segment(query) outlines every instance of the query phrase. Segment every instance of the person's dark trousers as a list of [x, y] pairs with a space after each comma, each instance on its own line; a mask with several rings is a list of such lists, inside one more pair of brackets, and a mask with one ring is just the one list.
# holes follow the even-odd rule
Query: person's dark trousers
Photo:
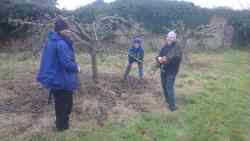
[[162, 72], [161, 73], [161, 80], [164, 94], [166, 102], [169, 104], [169, 108], [171, 111], [175, 111], [176, 109], [176, 104], [175, 89], [175, 85], [176, 75], [166, 74], [168, 73]]
[[[140, 79], [143, 79], [144, 75], [144, 72], [143, 63], [137, 63], [138, 65], [138, 72]], [[128, 66], [126, 68], [124, 76], [124, 80], [127, 80], [128, 78], [128, 76], [131, 70], [133, 62], [132, 64], [128, 64]]]
[[55, 102], [55, 106], [56, 122], [56, 127], [58, 131], [63, 131], [67, 129], [69, 129], [69, 117], [72, 110], [73, 102], [73, 91], [59, 90], [51, 90], [52, 93], [54, 97]]

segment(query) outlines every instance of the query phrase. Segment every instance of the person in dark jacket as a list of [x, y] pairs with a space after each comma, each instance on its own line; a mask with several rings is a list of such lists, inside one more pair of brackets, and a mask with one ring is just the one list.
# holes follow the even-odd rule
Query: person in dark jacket
[[142, 46], [142, 40], [140, 38], [136, 37], [133, 41], [133, 44], [131, 48], [129, 48], [128, 53], [128, 64], [126, 68], [124, 76], [124, 80], [128, 80], [128, 76], [131, 70], [133, 64], [136, 63], [138, 64], [138, 73], [141, 80], [143, 79], [144, 73], [143, 65], [144, 55], [144, 50]]
[[71, 112], [73, 103], [73, 94], [75, 90], [79, 88], [79, 82], [77, 76], [78, 71], [79, 73], [80, 68], [78, 64], [76, 64], [75, 55], [73, 46], [73, 42], [70, 37], [63, 33], [69, 29], [68, 24], [62, 19], [58, 19], [55, 23], [55, 31], [48, 34], [48, 39], [43, 50], [40, 67], [37, 77], [38, 82], [40, 82], [44, 87], [48, 88], [54, 97], [55, 103], [56, 123], [56, 127], [58, 131], [62, 131], [69, 128], [69, 116]]
[[178, 73], [182, 58], [182, 50], [177, 41], [176, 40], [176, 33], [174, 32], [169, 32], [167, 36], [167, 43], [161, 48], [159, 56], [156, 59], [158, 63], [159, 65], [160, 63], [161, 73], [161, 81], [166, 102], [169, 104], [169, 109], [172, 111], [176, 111], [177, 107], [176, 106], [175, 87], [175, 83], [176, 77]]

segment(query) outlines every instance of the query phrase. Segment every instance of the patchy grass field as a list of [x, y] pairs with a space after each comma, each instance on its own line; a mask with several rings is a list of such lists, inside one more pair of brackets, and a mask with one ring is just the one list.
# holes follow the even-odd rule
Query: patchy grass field
[[[84, 69], [84, 74], [81, 74], [81, 79], [84, 83], [83, 90], [79, 92], [78, 97], [72, 117], [72, 129], [64, 133], [56, 133], [52, 130], [53, 122], [53, 110], [52, 106], [43, 106], [47, 103], [39, 103], [39, 101], [46, 101], [46, 97], [33, 98], [26, 101], [26, 97], [40, 92], [35, 83], [34, 78], [37, 66], [37, 59], [33, 58], [27, 58], [25, 54], [9, 55], [0, 53], [0, 139], [8, 141], [99, 141], [250, 141], [250, 92], [249, 88], [250, 84], [250, 59], [249, 50], [228, 49], [203, 53], [197, 53], [193, 54], [193, 64], [189, 66], [182, 66], [178, 79], [176, 88], [177, 94], [177, 102], [179, 106], [179, 110], [172, 114], [166, 107], [162, 99], [159, 77], [157, 74], [151, 79], [148, 73], [154, 59], [152, 51], [148, 50], [145, 61], [146, 79], [144, 85], [137, 81], [137, 69], [132, 70], [131, 85], [120, 81], [126, 62], [126, 55], [122, 55], [104, 56], [99, 58], [99, 69], [101, 73], [100, 93], [92, 95], [86, 74], [90, 73], [89, 57], [83, 54], [78, 54], [78, 59]], [[92, 113], [98, 112], [98, 102], [103, 101], [107, 101], [108, 112], [101, 128], [96, 122], [96, 115], [91, 116]], [[40, 110], [31, 112], [28, 111], [37, 108], [35, 104], [41, 104]], [[105, 97], [97, 97], [104, 93]], [[7, 110], [8, 106], [13, 109], [9, 111]], [[40, 129], [36, 124], [43, 125]], [[21, 108], [24, 111], [13, 110], [17, 109]], [[24, 92], [30, 94], [25, 96]], [[87, 114], [90, 118], [85, 118]], [[32, 116], [32, 121], [28, 120]], [[34, 103], [30, 105], [26, 103]]]

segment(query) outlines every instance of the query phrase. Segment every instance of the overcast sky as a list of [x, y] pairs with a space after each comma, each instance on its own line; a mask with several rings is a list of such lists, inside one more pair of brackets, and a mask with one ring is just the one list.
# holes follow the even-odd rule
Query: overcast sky
[[[214, 7], [223, 6], [230, 7], [236, 9], [249, 8], [250, 4], [250, 0], [183, 0], [185, 1], [189, 1], [193, 2], [197, 5], [199, 5], [203, 7], [213, 8]], [[69, 10], [72, 10], [77, 8], [83, 5], [89, 4], [90, 3], [96, 0], [58, 0], [59, 6], [61, 8], [65, 8]], [[109, 2], [113, 1], [115, 0], [106, 0], [104, 1]]]

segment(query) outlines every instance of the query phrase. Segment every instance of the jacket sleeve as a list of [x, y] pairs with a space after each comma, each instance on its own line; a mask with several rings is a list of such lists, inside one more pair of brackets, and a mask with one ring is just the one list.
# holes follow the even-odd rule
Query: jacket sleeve
[[155, 57], [156, 63], [159, 64], [160, 64], [159, 59], [158, 61], [158, 57], [163, 57], [164, 55], [163, 46], [160, 50], [159, 55]]
[[132, 48], [129, 48], [128, 51], [128, 56], [129, 58], [132, 54], [133, 56], [133, 53]]
[[144, 61], [144, 50], [145, 49], [141, 48], [140, 56], [139, 60]]
[[133, 59], [132, 55], [133, 57], [133, 53], [132, 48], [129, 48], [128, 51], [128, 59], [129, 63], [132, 63], [134, 59]]
[[64, 44], [66, 43], [58, 43], [57, 48], [57, 52], [59, 59], [60, 64], [64, 67], [66, 71], [71, 72], [76, 72], [74, 73], [78, 72], [78, 66], [75, 62], [74, 54], [72, 52], [67, 46], [67, 45]]

